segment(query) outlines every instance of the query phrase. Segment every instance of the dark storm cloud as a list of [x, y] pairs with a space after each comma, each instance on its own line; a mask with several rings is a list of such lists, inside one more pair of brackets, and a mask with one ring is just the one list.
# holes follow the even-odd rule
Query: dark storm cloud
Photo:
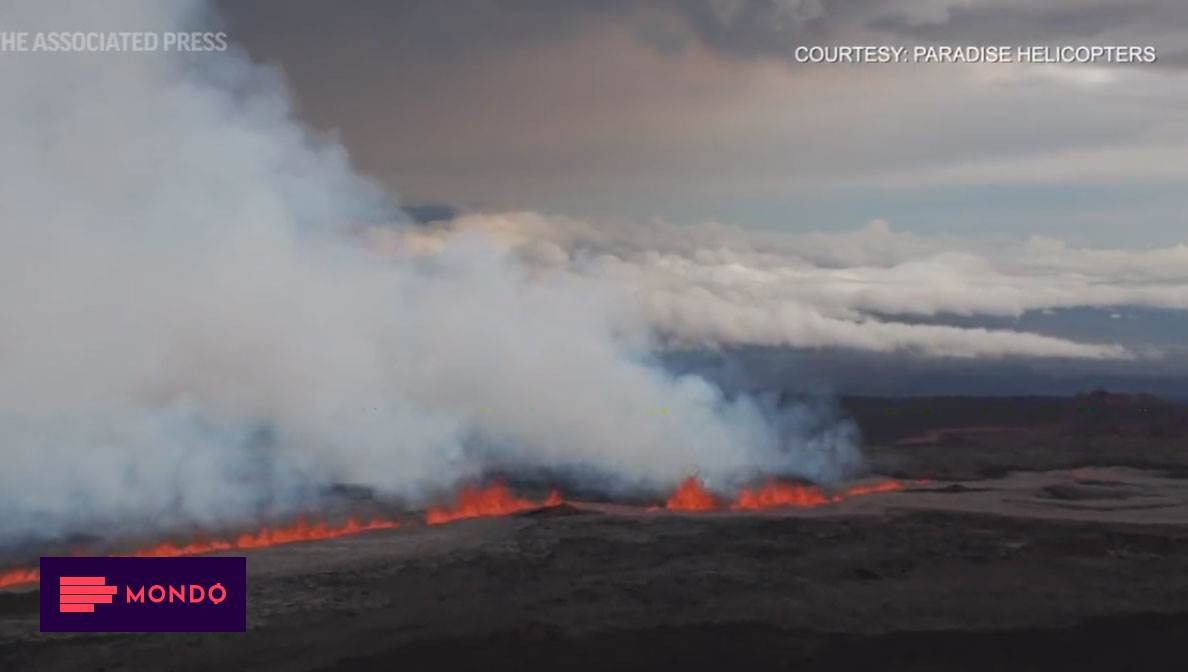
[[627, 21], [638, 39], [662, 52], [678, 51], [694, 39], [722, 54], [738, 57], [789, 57], [797, 45], [851, 42], [875, 32], [934, 42], [974, 43], [1033, 42], [1072, 37], [1090, 38], [1120, 30], [1142, 33], [1188, 23], [1188, 7], [1178, 1], [1092, 4], [1083, 2], [1031, 4], [978, 3], [974, 4], [914, 3], [898, 6], [866, 0], [660, 0], [644, 4], [620, 0], [457, 0], [452, 2], [359, 0], [330, 4], [313, 0], [264, 0], [245, 4], [221, 0], [221, 8], [237, 32], [251, 42], [304, 39], [315, 44], [379, 50], [403, 60], [467, 58], [490, 51], [570, 39], [605, 21]]
[[630, 21], [636, 38], [664, 53], [679, 50], [693, 38], [722, 53], [745, 57], [786, 56], [799, 44], [845, 35], [844, 27], [864, 15], [871, 0], [828, 2], [821, 0], [665, 0], [644, 4], [621, 0], [457, 0], [452, 2], [359, 0], [333, 4], [308, 0], [238, 3], [221, 0], [221, 10], [230, 19], [237, 33], [254, 42], [275, 38], [308, 40], [323, 44], [345, 39], [351, 48], [380, 47], [408, 58], [458, 58], [493, 50], [566, 40], [606, 20]]
[[1064, 38], [1091, 38], [1126, 31], [1129, 35], [1165, 32], [1169, 27], [1188, 25], [1188, 6], [1183, 1], [1090, 3], [1081, 1], [1016, 4], [998, 2], [956, 3], [890, 3], [867, 0], [702, 0], [691, 2], [672, 1], [665, 5], [669, 10], [684, 17], [694, 34], [707, 46], [732, 55], [759, 57], [790, 56], [797, 45], [851, 43], [875, 31], [925, 41], [967, 44], [1039, 42]]
[[[358, 166], [412, 202], [447, 202], [469, 210], [526, 209], [591, 215], [662, 216], [684, 221], [710, 218], [769, 225], [848, 227], [883, 216], [914, 227], [961, 221], [982, 228], [988, 209], [968, 185], [1018, 188], [1016, 199], [993, 198], [994, 227], [1045, 227], [1109, 237], [1120, 228], [1109, 221], [1127, 204], [1126, 218], [1140, 217], [1160, 243], [1180, 239], [1183, 219], [1177, 187], [1150, 199], [1131, 185], [1179, 182], [1185, 168], [1173, 158], [1185, 141], [1178, 113], [1188, 92], [1182, 79], [1188, 6], [1182, 2], [1054, 0], [1050, 2], [938, 0], [649, 0], [474, 0], [428, 1], [218, 0], [231, 40], [256, 59], [279, 65], [290, 83], [303, 121], [338, 134]], [[1152, 44], [1159, 50], [1159, 77], [1149, 68], [1092, 69], [819, 67], [794, 63], [795, 48], [802, 45], [1035, 43]], [[1067, 194], [1087, 192], [1109, 182], [1120, 205], [1102, 206]], [[1015, 209], [1008, 217], [995, 214], [1008, 201]]]
[[707, 46], [735, 55], [758, 56], [782, 55], [788, 53], [808, 35], [823, 36], [829, 30], [829, 17], [823, 5], [816, 0], [704, 0], [696, 2], [670, 2], [667, 6], [673, 12], [684, 17], [693, 33]]
[[220, 4], [238, 32], [255, 37], [277, 36], [326, 42], [343, 36], [354, 47], [374, 45], [407, 55], [453, 58], [498, 49], [567, 39], [600, 20], [632, 18], [638, 39], [664, 52], [680, 49], [693, 36], [714, 48], [741, 55], [778, 54], [790, 49], [797, 35], [824, 33], [828, 16], [819, 0], [663, 0], [645, 6], [624, 0], [457, 0], [452, 2], [357, 0], [330, 5], [312, 0], [266, 0], [250, 3], [224, 2]]
[[593, 12], [613, 12], [627, 5], [622, 2], [593, 3], [584, 1], [552, 2], [541, 0], [461, 0], [450, 2], [427, 0], [406, 0], [398, 3], [381, 0], [352, 0], [331, 4], [314, 0], [263, 0], [249, 3], [222, 1], [218, 3], [237, 35], [251, 42], [278, 40], [305, 41], [312, 46], [338, 45], [345, 48], [381, 48], [390, 55], [416, 59], [459, 58], [501, 48], [522, 46], [526, 43], [562, 40], [581, 30]]
[[1006, 39], [1016, 42], [1028, 42], [1067, 37], [1093, 37], [1113, 29], [1124, 27], [1152, 8], [1136, 2], [1101, 6], [1086, 5], [1009, 7], [980, 5], [950, 7], [945, 18], [936, 21], [920, 22], [902, 14], [890, 14], [874, 18], [868, 22], [870, 27], [903, 36], [922, 40], [955, 42], [965, 44], [998, 43]]

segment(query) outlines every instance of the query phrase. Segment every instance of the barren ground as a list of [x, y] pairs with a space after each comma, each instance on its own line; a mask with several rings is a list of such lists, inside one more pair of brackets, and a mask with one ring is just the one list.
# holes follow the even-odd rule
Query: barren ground
[[[687, 515], [648, 512], [634, 507], [592, 504], [505, 518], [474, 520], [267, 549], [249, 554], [249, 630], [248, 634], [46, 635], [39, 634], [36, 591], [0, 591], [0, 670], [124, 670], [589, 669], [700, 669], [747, 666], [775, 669], [1088, 670], [1183, 669], [1183, 645], [1188, 637], [1188, 482], [1170, 461], [1184, 459], [1179, 438], [1159, 438], [1158, 466], [1139, 459], [1030, 454], [1021, 466], [1070, 459], [1077, 465], [1018, 472], [1001, 468], [1015, 448], [967, 447], [990, 435], [979, 429], [959, 439], [945, 433], [874, 448], [871, 463], [885, 473], [934, 476], [928, 484], [810, 511]], [[994, 465], [989, 479], [977, 464]], [[946, 440], [967, 448], [945, 451]]]
[[1078, 666], [1083, 669], [1176, 668], [1188, 622], [1188, 483], [1126, 468], [1022, 475], [955, 486], [935, 482], [911, 492], [880, 494], [810, 513], [676, 515], [650, 514], [624, 507], [580, 507], [575, 511], [470, 521], [268, 549], [250, 554], [250, 632], [246, 635], [40, 635], [37, 631], [36, 591], [0, 595], [0, 661], [5, 669], [374, 669], [434, 664], [440, 669], [516, 669], [544, 665], [586, 669], [717, 665], [743, 662], [834, 668], [869, 663], [885, 668], [983, 669]]

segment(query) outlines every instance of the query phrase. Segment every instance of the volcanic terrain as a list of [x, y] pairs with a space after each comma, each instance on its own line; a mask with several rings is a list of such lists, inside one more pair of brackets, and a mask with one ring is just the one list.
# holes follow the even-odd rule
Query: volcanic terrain
[[743, 507], [726, 500], [700, 507], [696, 491], [649, 505], [506, 495], [514, 505], [480, 517], [490, 491], [473, 491], [452, 510], [296, 543], [260, 544], [219, 551], [249, 556], [249, 630], [247, 634], [40, 635], [35, 583], [0, 590], [0, 670], [89, 670], [650, 669], [1078, 669], [1180, 669], [1188, 623], [1188, 408], [1156, 399], [1099, 394], [1062, 399], [844, 400], [868, 439], [871, 474], [839, 491], [798, 491], [790, 506]]

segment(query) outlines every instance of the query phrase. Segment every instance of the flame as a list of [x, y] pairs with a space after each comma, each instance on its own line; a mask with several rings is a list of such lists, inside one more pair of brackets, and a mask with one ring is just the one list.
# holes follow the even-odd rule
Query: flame
[[[182, 545], [168, 542], [118, 555], [137, 557], [172, 557], [194, 555], [232, 550], [248, 550], [286, 544], [330, 539], [372, 531], [394, 529], [401, 525], [392, 519], [374, 518], [365, 522], [352, 518], [340, 525], [331, 525], [324, 522], [309, 523], [303, 518], [292, 525], [280, 527], [264, 527], [254, 533], [246, 533], [232, 539], [198, 539]], [[0, 574], [0, 588], [39, 581], [39, 570], [35, 568], [17, 568]]]
[[691, 476], [685, 479], [670, 498], [665, 502], [665, 508], [674, 511], [710, 511], [718, 508], [718, 502], [704, 487], [699, 479]]
[[506, 485], [496, 484], [484, 488], [466, 487], [459, 491], [453, 508], [432, 507], [426, 512], [425, 519], [427, 524], [436, 525], [468, 518], [498, 516], [507, 515], [522, 511], [560, 505], [563, 501], [559, 492], [554, 489], [542, 503], [514, 496]]

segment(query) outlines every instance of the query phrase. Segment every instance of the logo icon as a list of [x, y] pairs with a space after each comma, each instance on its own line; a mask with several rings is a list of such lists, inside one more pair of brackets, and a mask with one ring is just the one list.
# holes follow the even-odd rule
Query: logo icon
[[116, 586], [106, 585], [105, 577], [79, 576], [61, 576], [59, 580], [59, 613], [93, 613], [97, 604], [111, 604], [117, 591]]

